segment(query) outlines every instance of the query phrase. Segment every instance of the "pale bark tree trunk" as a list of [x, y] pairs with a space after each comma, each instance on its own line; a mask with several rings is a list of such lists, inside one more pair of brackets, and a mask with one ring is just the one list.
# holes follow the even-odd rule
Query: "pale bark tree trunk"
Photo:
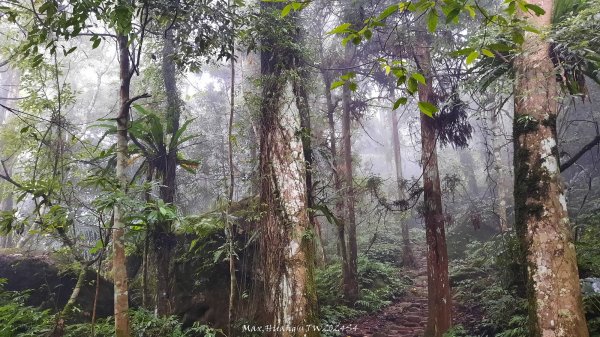
[[498, 115], [501, 111], [496, 111], [492, 109], [490, 118], [492, 131], [492, 143], [494, 159], [494, 169], [496, 180], [497, 204], [496, 210], [499, 220], [499, 228], [502, 233], [509, 232], [509, 227], [506, 209], [506, 189], [505, 180], [506, 180], [504, 167], [502, 163], [501, 150], [502, 145], [500, 141], [501, 129], [500, 124], [498, 121]]
[[[549, 44], [542, 35], [526, 32], [522, 51], [516, 61], [514, 136], [515, 195], [516, 228], [523, 245], [527, 264], [530, 329], [530, 336], [557, 337], [589, 337], [582, 305], [575, 248], [572, 242], [563, 185], [561, 181], [556, 136], [556, 121], [559, 95], [554, 66], [549, 56]], [[537, 1], [531, 2], [545, 10], [545, 14], [538, 16], [526, 16], [530, 23], [543, 31], [551, 26], [553, 1]]]
[[[445, 230], [439, 174], [438, 167], [436, 133], [434, 119], [420, 112], [421, 129], [422, 155], [424, 198], [424, 215], [426, 230], [427, 255], [428, 293], [428, 317], [425, 337], [441, 337], [451, 327], [451, 301], [448, 271], [448, 258], [445, 234]], [[436, 99], [433, 91], [429, 35], [423, 31], [418, 31], [415, 52], [415, 60], [419, 70], [426, 77], [426, 85], [420, 84], [418, 90], [419, 101], [435, 104]]]
[[[406, 194], [403, 183], [402, 159], [401, 154], [401, 146], [399, 134], [399, 124], [397, 112], [391, 111], [390, 116], [392, 124], [392, 142], [394, 157], [394, 161], [399, 200], [406, 200]], [[402, 262], [405, 267], [410, 268], [414, 268], [416, 264], [410, 240], [410, 236], [408, 222], [403, 219], [401, 222], [401, 229], [403, 248]], [[390, 97], [395, 97], [393, 88]]]
[[[293, 327], [302, 327], [316, 322], [316, 295], [313, 284], [314, 257], [311, 253], [314, 243], [307, 233], [311, 228], [307, 209], [306, 170], [302, 140], [299, 134], [300, 122], [298, 111], [293, 105], [294, 99], [289, 71], [294, 70], [290, 62], [290, 56], [278, 50], [277, 45], [280, 41], [273, 37], [266, 36], [262, 42], [271, 48], [262, 50], [261, 55], [261, 70], [263, 86], [263, 100], [261, 106], [260, 168], [261, 184], [260, 201], [264, 206], [260, 223], [261, 233], [260, 247], [265, 296], [265, 324]], [[316, 332], [306, 331], [269, 332], [267, 336], [316, 336]], [[263, 14], [268, 15], [281, 8], [281, 4], [271, 3], [261, 3]], [[292, 16], [285, 20], [295, 20]]]
[[[359, 289], [358, 285], [357, 246], [355, 205], [356, 201], [353, 183], [352, 143], [351, 138], [351, 121], [352, 117], [351, 94], [349, 84], [343, 85], [342, 102], [343, 111], [342, 122], [343, 166], [343, 170], [346, 198], [346, 226], [348, 238], [348, 279], [344, 284], [344, 293], [347, 301], [354, 303], [358, 298]], [[351, 44], [347, 44], [345, 50], [345, 60], [347, 65], [349, 65], [352, 54]]]
[[[119, 203], [116, 203], [114, 211], [113, 240], [113, 273], [115, 300], [114, 306], [115, 328], [115, 333], [116, 337], [129, 337], [130, 333], [128, 311], [129, 311], [128, 292], [128, 279], [126, 269], [126, 263], [124, 233], [125, 228], [124, 217], [124, 211]], [[116, 173], [120, 188], [123, 192], [127, 190], [127, 183], [126, 170], [128, 155], [128, 133], [130, 89], [130, 83], [131, 77], [128, 44], [128, 40], [127, 36], [121, 35], [117, 38], [120, 58], [120, 109], [117, 118], [117, 154]]]

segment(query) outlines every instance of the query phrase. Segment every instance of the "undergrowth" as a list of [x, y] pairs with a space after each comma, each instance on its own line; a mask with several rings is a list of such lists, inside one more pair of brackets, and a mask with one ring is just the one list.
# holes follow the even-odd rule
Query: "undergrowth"
[[[328, 326], [335, 326], [347, 321], [352, 318], [379, 310], [388, 305], [396, 298], [403, 294], [407, 286], [411, 284], [410, 279], [400, 277], [400, 269], [390, 264], [371, 260], [365, 257], [361, 257], [358, 262], [359, 298], [353, 306], [345, 305], [341, 283], [342, 277], [341, 266], [339, 262], [330, 264], [323, 268], [318, 269], [316, 273], [316, 281], [322, 324]], [[335, 336], [335, 332], [328, 335]]]
[[519, 273], [518, 242], [512, 235], [503, 235], [484, 243], [475, 241], [466, 246], [465, 258], [454, 262], [451, 269], [451, 285], [456, 293], [455, 298], [472, 319], [462, 322], [461, 326], [449, 332], [448, 336], [457, 337], [477, 336], [486, 337], [526, 337], [527, 313], [526, 300], [520, 290], [524, 289]]
[[[41, 310], [37, 308], [26, 306], [25, 302], [28, 296], [27, 292], [19, 292], [5, 291], [0, 283], [0, 337], [36, 337], [48, 335], [53, 329], [56, 318], [54, 314], [48, 310]], [[130, 311], [132, 336], [141, 337], [210, 337], [223, 336], [221, 332], [204, 325], [194, 324], [191, 328], [183, 329], [181, 322], [174, 316], [162, 318], [156, 318], [153, 313], [142, 309], [135, 309]], [[114, 337], [114, 321], [110, 318], [98, 320], [94, 326], [94, 337]], [[90, 323], [70, 324], [65, 327], [65, 337], [92, 336], [92, 327]]]

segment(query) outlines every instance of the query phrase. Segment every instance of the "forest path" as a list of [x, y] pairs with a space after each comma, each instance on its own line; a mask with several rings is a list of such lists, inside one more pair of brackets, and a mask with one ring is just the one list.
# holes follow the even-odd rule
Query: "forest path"
[[415, 250], [415, 255], [417, 268], [413, 270], [403, 271], [413, 280], [414, 284], [407, 289], [407, 293], [389, 306], [379, 311], [366, 316], [363, 316], [347, 324], [353, 327], [353, 328], [345, 332], [344, 336], [361, 337], [419, 337], [423, 336], [427, 320], [428, 307], [427, 298], [427, 288], [426, 253], [419, 250]]

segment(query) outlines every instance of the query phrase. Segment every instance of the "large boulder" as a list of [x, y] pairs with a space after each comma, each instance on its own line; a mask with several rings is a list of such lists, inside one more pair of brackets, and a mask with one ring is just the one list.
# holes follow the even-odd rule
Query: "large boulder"
[[[77, 274], [72, 271], [61, 271], [54, 259], [47, 255], [31, 255], [0, 252], [0, 278], [7, 279], [3, 290], [12, 291], [30, 291], [26, 304], [31, 306], [58, 311], [62, 309], [69, 299], [77, 281]], [[91, 315], [96, 291], [96, 273], [89, 271], [75, 305], [82, 310], [82, 319]], [[97, 317], [105, 317], [113, 314], [113, 284], [101, 277], [96, 312]]]

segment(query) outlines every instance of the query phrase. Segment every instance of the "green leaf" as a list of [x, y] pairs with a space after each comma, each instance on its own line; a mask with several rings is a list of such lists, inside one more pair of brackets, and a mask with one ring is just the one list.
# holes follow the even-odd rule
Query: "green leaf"
[[466, 64], [468, 65], [472, 63], [473, 61], [479, 57], [479, 52], [477, 51], [473, 51], [467, 56], [466, 60]]
[[76, 47], [71, 47], [73, 48], [68, 49], [70, 50], [64, 51], [64, 56], [66, 56], [70, 54], [76, 50], [78, 48]]
[[388, 7], [378, 16], [377, 20], [381, 21], [384, 20], [399, 10], [399, 5], [397, 4], [395, 4]]
[[512, 40], [518, 45], [522, 45], [524, 41], [524, 37], [522, 32], [518, 30], [514, 30], [511, 35], [512, 35]]
[[475, 9], [470, 5], [465, 5], [464, 8], [464, 10], [468, 12], [471, 18], [475, 18], [476, 14]]
[[354, 72], [349, 72], [339, 77], [341, 78], [341, 79], [345, 81], [352, 79], [356, 77], [356, 73]]
[[513, 16], [516, 10], [516, 5], [515, 1], [511, 1], [508, 6], [506, 10], [507, 14], [509, 14], [509, 16]]
[[436, 29], [438, 24], [438, 14], [436, 10], [435, 9], [431, 9], [428, 14], [427, 19], [427, 25], [429, 32], [435, 32]]
[[463, 49], [462, 49], [454, 51], [451, 53], [449, 54], [453, 57], [464, 56], [468, 55], [475, 50], [473, 49], [475, 48], [465, 48]]
[[434, 105], [428, 102], [419, 102], [418, 105], [419, 108], [422, 113], [430, 117], [434, 117], [433, 116], [437, 111], [438, 113], [438, 108]]
[[529, 4], [525, 4], [524, 7], [534, 12], [536, 16], [539, 16], [545, 14], [545, 10], [543, 9], [539, 6], [534, 4], [528, 3]]
[[99, 37], [95, 36], [94, 38], [93, 36], [91, 40], [93, 41], [92, 49], [96, 49], [100, 44], [101, 43], [101, 39]]
[[400, 105], [404, 105], [406, 104], [408, 100], [407, 97], [399, 97], [401, 98], [397, 99], [393, 106], [393, 110], [396, 110]]
[[418, 73], [414, 73], [410, 76], [419, 82], [423, 84], [426, 84], [426, 80], [424, 76], [422, 74]]
[[523, 28], [523, 30], [531, 32], [535, 34], [541, 34], [541, 31], [538, 29], [530, 25], [525, 25], [521, 28]]
[[358, 86], [357, 87], [357, 83], [353, 82], [349, 82], [348, 84], [348, 88], [352, 91], [353, 91], [353, 92], [357, 90]]
[[290, 12], [292, 8], [292, 4], [288, 4], [282, 9], [281, 14], [280, 14], [282, 18], [286, 17]]
[[452, 22], [456, 23], [461, 10], [460, 8], [453, 8], [446, 16], [446, 22], [447, 24], [451, 22]]
[[417, 80], [412, 77], [410, 77], [407, 82], [406, 85], [407, 85], [407, 89], [410, 94], [414, 94], [418, 89], [418, 84]]
[[330, 90], [333, 90], [344, 85], [345, 83], [345, 81], [337, 81], [333, 83], [332, 84], [330, 88]]
[[332, 30], [327, 33], [330, 34], [340, 34], [350, 32], [349, 27], [351, 27], [351, 23], [345, 23], [338, 26]]
[[490, 57], [494, 58], [495, 56], [490, 50], [483, 48], [481, 49], [481, 53], [488, 57]]

